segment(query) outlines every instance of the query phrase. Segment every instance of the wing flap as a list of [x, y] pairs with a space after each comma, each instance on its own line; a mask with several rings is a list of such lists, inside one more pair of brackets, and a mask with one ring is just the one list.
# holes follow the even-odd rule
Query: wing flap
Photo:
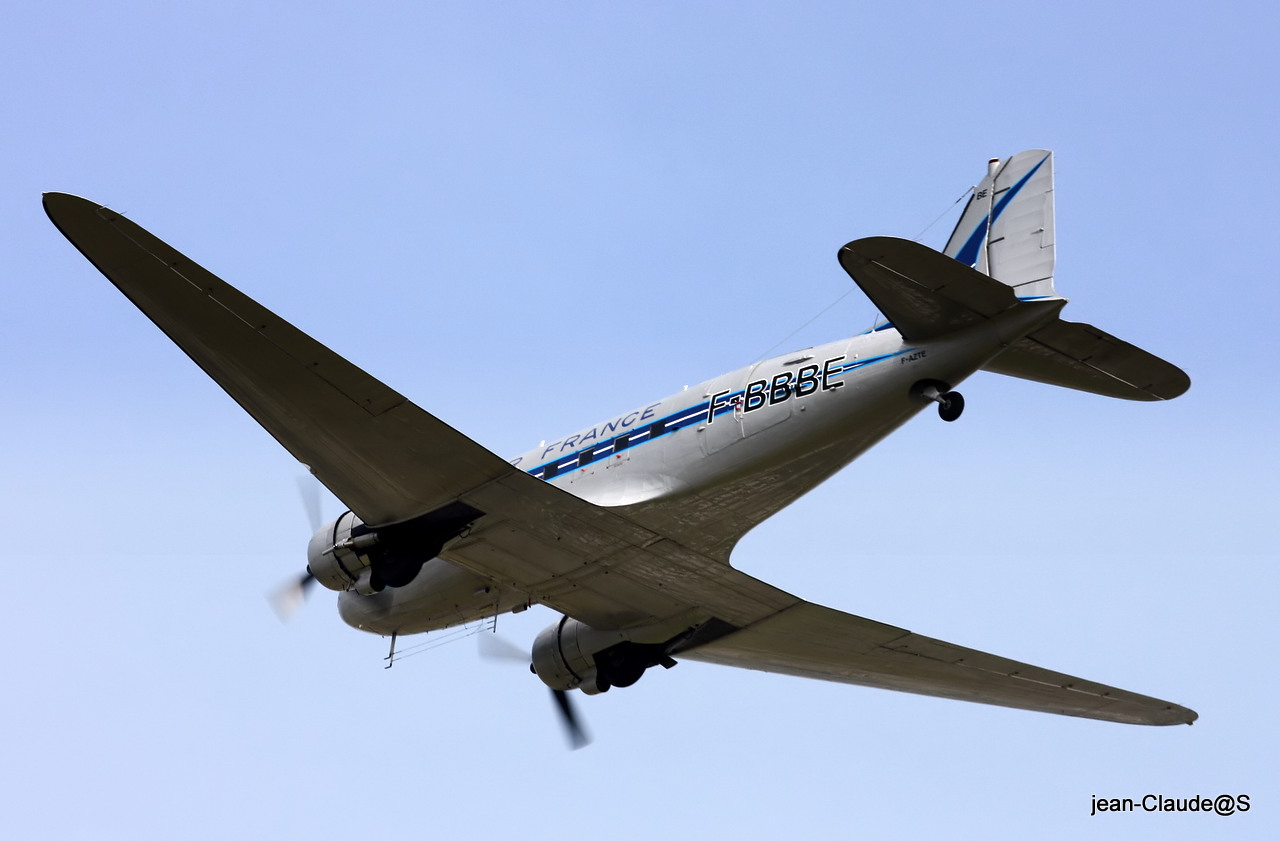
[[805, 602], [800, 603], [754, 625], [700, 647], [677, 654], [680, 658], [966, 701], [1117, 722], [1156, 725], [1191, 723], [1197, 717], [1195, 712], [1172, 703], [919, 635], [900, 628]]

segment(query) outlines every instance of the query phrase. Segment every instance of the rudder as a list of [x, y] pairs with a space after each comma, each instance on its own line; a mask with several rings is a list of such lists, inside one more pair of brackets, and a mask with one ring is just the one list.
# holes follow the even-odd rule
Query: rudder
[[1053, 284], [1055, 258], [1053, 189], [1053, 156], [1049, 150], [1033, 149], [1016, 154], [1002, 162], [995, 158], [989, 163], [988, 174], [976, 187], [943, 252], [948, 256], [1013, 288], [1017, 297], [1025, 301], [1057, 297]]

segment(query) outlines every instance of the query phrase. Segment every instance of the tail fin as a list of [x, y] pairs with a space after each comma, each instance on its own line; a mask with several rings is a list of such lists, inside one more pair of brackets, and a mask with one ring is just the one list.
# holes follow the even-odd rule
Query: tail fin
[[[1021, 301], [1059, 298], [1053, 286], [1054, 254], [1053, 154], [1046, 150], [1027, 150], [1003, 161], [991, 160], [986, 178], [977, 187], [946, 247], [944, 253], [1010, 286]], [[1178, 367], [1090, 325], [1058, 320], [1021, 339], [985, 366], [985, 370], [1123, 399], [1142, 400], [1172, 399], [1189, 389], [1190, 379]]]
[[1056, 297], [1053, 281], [1055, 257], [1054, 238], [1053, 169], [1052, 152], [1045, 150], [1027, 150], [1002, 161], [994, 159], [989, 163], [988, 174], [977, 186], [944, 250], [944, 254], [1013, 288], [1017, 297], [1023, 300]]
[[[955, 263], [918, 244], [879, 236], [851, 242], [840, 251], [840, 263], [903, 336], [913, 341], [927, 341], [1036, 301], [1066, 302], [1054, 290], [1053, 154], [1046, 150], [1029, 150], [1002, 161], [991, 160], [986, 178], [978, 184], [943, 252]], [[984, 370], [1123, 399], [1150, 401], [1176, 398], [1190, 387], [1189, 377], [1176, 366], [1092, 326], [1056, 319], [1016, 341], [984, 366]]]

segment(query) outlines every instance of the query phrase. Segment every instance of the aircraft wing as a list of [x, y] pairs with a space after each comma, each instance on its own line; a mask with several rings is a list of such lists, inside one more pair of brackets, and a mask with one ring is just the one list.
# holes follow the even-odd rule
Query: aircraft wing
[[706, 623], [724, 635], [706, 644], [696, 634], [677, 657], [1106, 720], [1160, 724], [1194, 720], [1195, 712], [1167, 703], [947, 644], [876, 622], [810, 604], [682, 544], [678, 534], [662, 534], [525, 474], [281, 319], [129, 220], [86, 199], [50, 192], [43, 201], [53, 223], [112, 282], [254, 418], [370, 526], [403, 522], [460, 501], [483, 513], [467, 534], [445, 546], [444, 558], [599, 629], [624, 629], [683, 620], [689, 629]]
[[691, 550], [608, 509], [588, 503], [519, 470], [327, 348], [118, 213], [79, 197], [49, 192], [43, 204], [53, 223], [95, 266], [276, 439], [367, 524], [377, 527], [405, 521], [462, 501], [483, 514], [466, 535], [447, 545], [444, 558], [596, 627], [610, 629], [636, 627], [687, 617], [691, 626], [714, 616], [740, 628], [799, 600], [733, 569], [724, 560]]
[[702, 646], [676, 655], [680, 658], [812, 678], [1023, 709], [1134, 724], [1163, 725], [1193, 722], [1198, 716], [1194, 711], [1171, 703], [919, 635], [903, 629], [803, 601], [756, 624]]
[[56, 226], [104, 275], [273, 436], [368, 524], [384, 525], [409, 519], [455, 500], [464, 491], [510, 473], [508, 463], [408, 402], [406, 398], [329, 350], [134, 223], [107, 208], [78, 197], [49, 192], [44, 198], [44, 208]]

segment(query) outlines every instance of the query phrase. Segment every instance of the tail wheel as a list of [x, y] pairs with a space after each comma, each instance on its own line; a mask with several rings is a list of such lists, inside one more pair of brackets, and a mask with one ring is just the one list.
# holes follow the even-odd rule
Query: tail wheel
[[942, 395], [938, 401], [938, 410], [940, 418], [944, 421], [948, 422], [952, 422], [958, 419], [962, 414], [964, 407], [964, 398], [959, 392], [953, 391], [949, 391]]

